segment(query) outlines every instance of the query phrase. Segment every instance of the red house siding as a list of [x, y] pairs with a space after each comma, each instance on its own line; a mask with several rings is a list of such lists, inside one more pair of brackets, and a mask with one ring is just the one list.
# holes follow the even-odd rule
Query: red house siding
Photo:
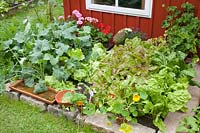
[[65, 17], [66, 17], [71, 14], [72, 11], [76, 9], [80, 11], [84, 16], [91, 16], [97, 18], [102, 22], [106, 24], [108, 24], [112, 26], [112, 33], [116, 33], [119, 29], [127, 27], [138, 27], [144, 32], [148, 34], [148, 36], [152, 37], [156, 37], [162, 35], [163, 35], [164, 29], [161, 28], [162, 21], [164, 20], [167, 14], [166, 11], [167, 7], [172, 5], [180, 7], [182, 3], [186, 2], [187, 1], [191, 3], [195, 6], [195, 15], [199, 17], [200, 19], [200, 0], [153, 0], [152, 14], [152, 18], [133, 17], [133, 16], [122, 15], [110, 13], [106, 13], [88, 10], [86, 10], [85, 0], [63, 0], [64, 6], [64, 11]]

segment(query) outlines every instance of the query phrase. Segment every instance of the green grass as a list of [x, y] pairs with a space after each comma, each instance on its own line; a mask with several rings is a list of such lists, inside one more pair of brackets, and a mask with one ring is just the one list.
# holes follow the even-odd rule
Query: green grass
[[45, 112], [41, 112], [40, 109], [37, 108], [25, 103], [18, 101], [12, 100], [5, 96], [0, 96], [0, 133], [81, 133], [79, 132], [86, 133], [94, 133], [94, 132], [91, 128], [87, 126], [83, 127], [79, 125], [75, 125], [72, 121], [68, 121], [63, 117], [57, 117], [51, 114]]

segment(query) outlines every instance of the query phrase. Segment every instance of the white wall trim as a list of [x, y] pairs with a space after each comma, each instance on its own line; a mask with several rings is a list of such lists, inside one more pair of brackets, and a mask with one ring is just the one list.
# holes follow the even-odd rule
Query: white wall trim
[[102, 12], [113, 13], [125, 15], [136, 16], [150, 18], [152, 17], [152, 10], [153, 0], [145, 0], [145, 7], [144, 11], [143, 9], [135, 9], [120, 7], [111, 6], [95, 4], [92, 3], [92, 0], [86, 0], [86, 9], [89, 10], [101, 11]]

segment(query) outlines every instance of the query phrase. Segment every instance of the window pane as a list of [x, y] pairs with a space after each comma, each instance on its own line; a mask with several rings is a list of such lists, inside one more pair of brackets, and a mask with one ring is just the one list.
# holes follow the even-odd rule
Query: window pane
[[115, 6], [115, 0], [93, 0], [94, 5], [95, 4], [108, 5]]
[[144, 9], [145, 1], [146, 0], [119, 0], [119, 7], [123, 7], [137, 9]]

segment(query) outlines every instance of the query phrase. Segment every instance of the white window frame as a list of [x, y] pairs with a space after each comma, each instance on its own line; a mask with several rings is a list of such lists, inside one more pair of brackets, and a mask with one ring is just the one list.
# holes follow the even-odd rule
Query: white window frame
[[114, 0], [117, 2], [115, 2], [115, 6], [103, 5], [97, 4], [93, 4], [92, 1], [94, 0], [86, 0], [86, 9], [88, 10], [92, 10], [104, 12], [120, 14], [134, 16], [136, 16], [150, 18], [152, 17], [152, 10], [153, 0], [145, 0], [145, 2], [144, 9], [134, 9], [122, 7], [118, 7], [118, 0]]

